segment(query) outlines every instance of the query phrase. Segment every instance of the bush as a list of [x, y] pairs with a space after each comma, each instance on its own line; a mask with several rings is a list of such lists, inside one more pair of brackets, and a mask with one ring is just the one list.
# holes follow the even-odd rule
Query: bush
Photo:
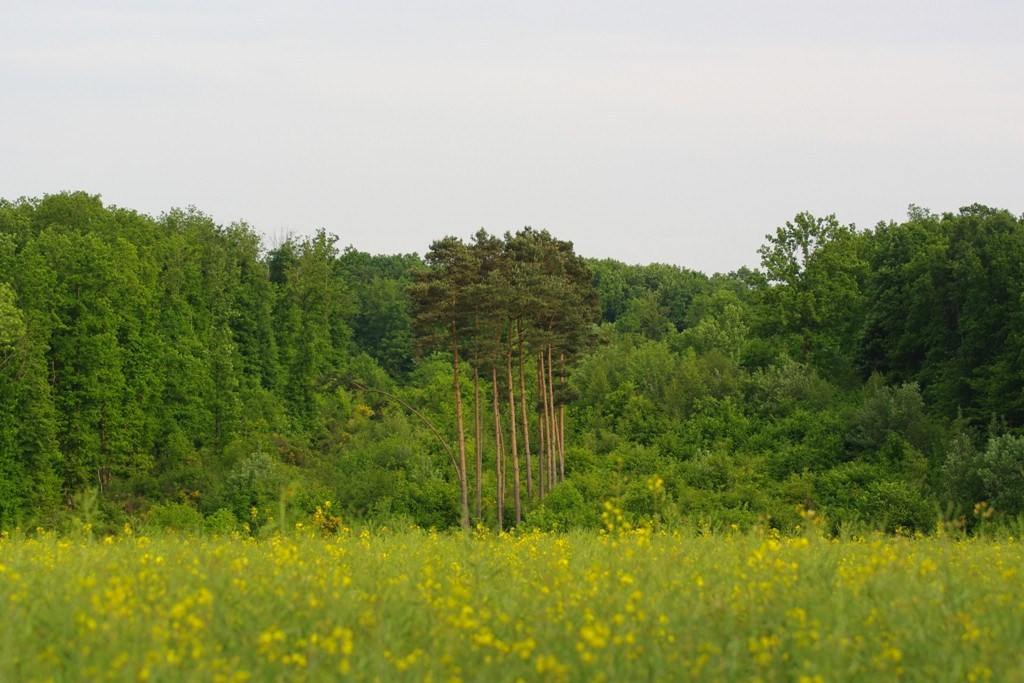
[[927, 532], [935, 528], [938, 518], [937, 510], [934, 504], [925, 499], [911, 484], [901, 480], [874, 481], [868, 488], [863, 511], [866, 518], [890, 532], [902, 529], [908, 531]]
[[946, 495], [962, 509], [970, 509], [974, 504], [986, 499], [985, 486], [979, 473], [979, 464], [980, 456], [969, 437], [962, 433], [955, 436], [948, 446], [942, 472]]
[[766, 471], [772, 478], [782, 481], [792, 474], [804, 471], [823, 471], [838, 464], [843, 448], [843, 425], [836, 411], [808, 411], [798, 407], [785, 416], [762, 422], [757, 425], [757, 431], [746, 444], [749, 450], [766, 453]]
[[204, 518], [198, 510], [188, 504], [176, 502], [157, 504], [149, 511], [145, 521], [147, 526], [162, 531], [169, 531], [185, 533], [198, 533], [204, 528]]
[[623, 511], [629, 514], [634, 522], [651, 519], [662, 511], [663, 504], [665, 497], [662, 480], [656, 474], [649, 478], [647, 483], [642, 479], [637, 479], [630, 481], [626, 488], [620, 504]]
[[459, 490], [458, 485], [439, 479], [428, 479], [411, 489], [411, 506], [410, 513], [416, 524], [424, 528], [444, 529], [458, 526], [460, 522], [459, 517], [460, 513]]
[[525, 518], [525, 526], [546, 531], [565, 530], [576, 528], [597, 528], [600, 519], [596, 507], [587, 503], [583, 495], [571, 481], [566, 481], [552, 488], [539, 506], [530, 511]]
[[892, 434], [897, 435], [922, 453], [933, 453], [941, 438], [941, 430], [927, 415], [924, 402], [918, 384], [906, 383], [898, 387], [885, 386], [880, 376], [874, 374], [863, 389], [864, 396], [859, 405], [851, 410], [847, 417], [847, 442], [853, 452], [880, 451]]
[[[600, 469], [596, 469], [589, 471], [575, 474], [570, 481], [582, 496], [587, 505], [597, 513], [603, 501], [618, 496], [621, 492], [622, 477], [617, 473]], [[552, 494], [558, 487], [551, 490]]]
[[263, 521], [260, 513], [266, 508], [275, 508], [286, 480], [284, 466], [272, 456], [264, 452], [255, 452], [239, 462], [228, 477], [226, 484], [226, 498], [233, 513], [240, 519], [250, 519], [254, 508], [258, 511], [252, 521]]
[[684, 482], [690, 486], [708, 491], [723, 491], [730, 487], [734, 478], [732, 459], [724, 451], [700, 451], [696, 457], [681, 464], [679, 469]]
[[763, 416], [786, 416], [799, 409], [814, 412], [826, 410], [832, 402], [836, 391], [834, 386], [822, 377], [812, 368], [783, 355], [767, 366], [754, 370], [748, 384], [748, 399]]
[[629, 514], [635, 524], [643, 525], [652, 524], [657, 528], [664, 524], [678, 524], [681, 520], [678, 509], [675, 505], [669, 492], [666, 487], [666, 483], [660, 474], [654, 474], [630, 482], [621, 501], [621, 506], [624, 511]]
[[864, 510], [870, 507], [867, 502], [868, 492], [873, 484], [883, 478], [883, 473], [877, 465], [855, 461], [839, 465], [814, 477], [813, 497], [806, 504], [817, 508], [827, 519], [833, 532], [842, 527], [851, 525], [859, 527], [866, 523]]
[[205, 518], [203, 525], [205, 531], [212, 535], [227, 535], [238, 529], [238, 521], [232, 511], [226, 508], [220, 508], [213, 513]]
[[980, 459], [978, 473], [991, 506], [1000, 512], [1014, 517], [1024, 512], [1024, 438], [1011, 435], [1005, 435], [989, 439], [987, 447]]

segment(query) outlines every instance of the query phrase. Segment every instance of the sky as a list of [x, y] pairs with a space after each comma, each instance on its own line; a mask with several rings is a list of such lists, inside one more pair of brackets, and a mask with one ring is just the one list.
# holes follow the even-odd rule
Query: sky
[[449, 235], [468, 238], [481, 227], [496, 235], [528, 225], [573, 242], [580, 255], [636, 263], [669, 263], [710, 274], [757, 266], [764, 237], [804, 210], [864, 229], [905, 217], [910, 203], [939, 213], [978, 203], [1024, 213], [1024, 4], [1016, 0], [862, 0], [856, 3], [815, 0], [611, 1], [376, 0], [372, 2], [232, 0], [0, 0], [0, 197], [11, 200], [73, 190], [102, 195], [103, 202], [156, 216], [176, 207], [194, 206], [222, 225], [244, 220], [271, 245], [321, 229], [363, 252], [424, 254], [433, 240]]

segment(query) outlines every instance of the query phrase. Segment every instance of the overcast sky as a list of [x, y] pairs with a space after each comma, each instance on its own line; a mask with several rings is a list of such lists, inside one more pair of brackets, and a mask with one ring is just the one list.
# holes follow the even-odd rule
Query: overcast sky
[[1024, 2], [1014, 0], [721, 1], [396, 1], [132, 0], [0, 0], [0, 197], [10, 199], [78, 189], [102, 195], [104, 202], [155, 215], [192, 204], [222, 225], [242, 219], [273, 242], [288, 233], [309, 234], [322, 227], [358, 249], [375, 253], [425, 252], [431, 241], [449, 234], [467, 238], [480, 227], [498, 234], [529, 225], [574, 242], [578, 254], [633, 263], [667, 262], [709, 273], [756, 265], [764, 236], [804, 209], [868, 229], [881, 220], [903, 220], [910, 202], [942, 213], [973, 202], [1024, 212]]

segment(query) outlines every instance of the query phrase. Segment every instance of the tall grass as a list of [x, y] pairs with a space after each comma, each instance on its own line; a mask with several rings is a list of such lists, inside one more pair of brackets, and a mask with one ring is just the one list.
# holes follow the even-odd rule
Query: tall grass
[[647, 532], [501, 535], [344, 531], [327, 539], [306, 532], [268, 539], [123, 536], [73, 540], [45, 534], [0, 540], [0, 681], [300, 681], [305, 680], [460, 681], [890, 681], [1024, 680], [1024, 546], [1015, 540], [873, 537], [834, 541], [813, 534], [783, 539], [764, 533], [658, 535]]

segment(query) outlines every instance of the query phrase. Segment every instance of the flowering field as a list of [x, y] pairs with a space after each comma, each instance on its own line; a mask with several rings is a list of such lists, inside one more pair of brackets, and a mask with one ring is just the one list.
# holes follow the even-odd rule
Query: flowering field
[[375, 534], [344, 531], [328, 539], [303, 533], [263, 540], [133, 536], [75, 541], [48, 535], [0, 539], [0, 680], [231, 681], [371, 680], [390, 681], [643, 681], [647, 680], [750, 681], [929, 681], [1024, 680], [1024, 545], [1012, 539], [1001, 541], [875, 537], [839, 542], [810, 536], [779, 539], [763, 533], [725, 535], [589, 534], [460, 535], [409, 531]]

